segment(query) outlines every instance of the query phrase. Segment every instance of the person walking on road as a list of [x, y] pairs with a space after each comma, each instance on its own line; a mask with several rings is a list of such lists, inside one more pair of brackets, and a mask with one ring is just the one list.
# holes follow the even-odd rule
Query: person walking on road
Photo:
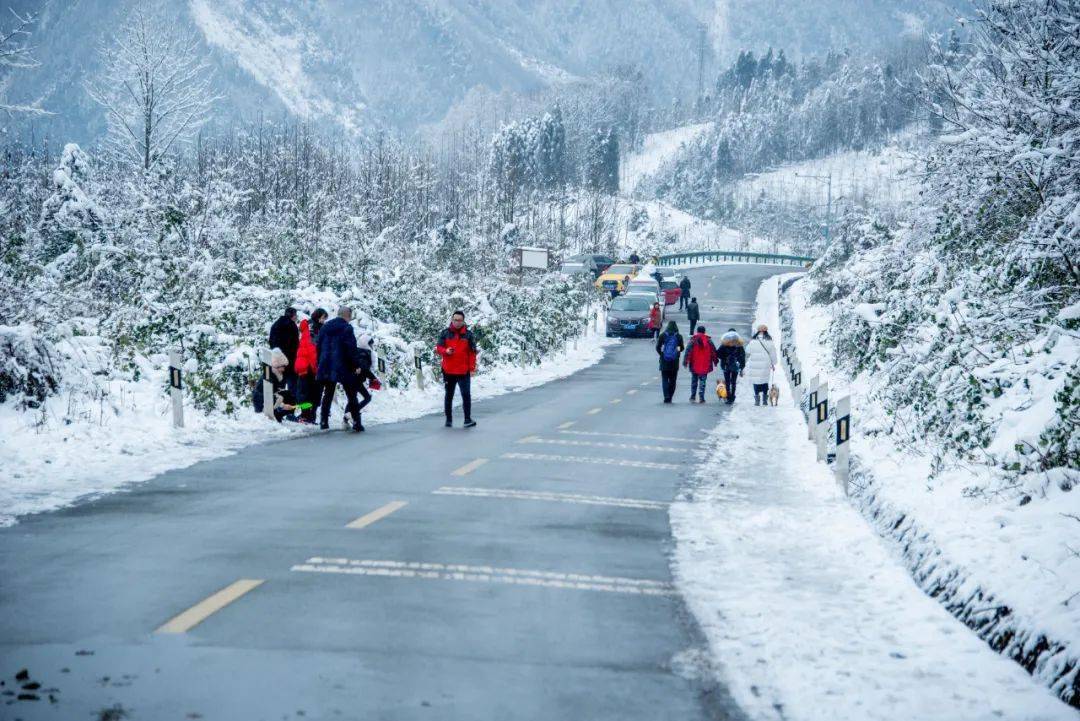
[[455, 387], [460, 388], [464, 418], [464, 428], [476, 427], [476, 423], [471, 417], [471, 375], [476, 371], [477, 347], [473, 333], [466, 326], [464, 313], [460, 310], [453, 313], [449, 327], [440, 334], [435, 350], [441, 358], [441, 366], [444, 378], [445, 393], [444, 398], [445, 427], [452, 427], [452, 410]]
[[649, 322], [648, 327], [654, 340], [656, 339], [659, 334], [662, 321], [662, 311], [659, 302], [654, 302], [650, 310]]
[[684, 276], [679, 284], [681, 290], [680, 299], [679, 310], [683, 310], [688, 304], [690, 297], [691, 282], [687, 276]]
[[739, 335], [734, 328], [730, 328], [722, 337], [717, 353], [720, 365], [724, 373], [724, 381], [727, 395], [726, 404], [734, 404], [737, 382], [738, 378], [745, 368], [746, 362], [746, 356], [743, 339]]
[[698, 322], [700, 319], [700, 309], [696, 297], [692, 297], [687, 307], [687, 314], [689, 325], [692, 332], [697, 326]]
[[[361, 386], [365, 372], [370, 373], [370, 353], [366, 360], [361, 352], [351, 323], [353, 311], [347, 305], [338, 309], [337, 317], [326, 323], [319, 332], [317, 351], [317, 378], [322, 386], [322, 401], [320, 411], [320, 427], [328, 430], [330, 411], [337, 384], [341, 384], [346, 396], [346, 412], [351, 421], [353, 432], [365, 431], [361, 420], [361, 409], [370, 402], [370, 394]], [[364, 396], [363, 403], [357, 400], [358, 392]]]
[[753, 385], [755, 405], [767, 406], [769, 389], [777, 362], [777, 355], [774, 343], [765, 324], [758, 326], [757, 330], [746, 347], [748, 359], [747, 365], [750, 381]]
[[678, 331], [677, 324], [670, 320], [664, 332], [657, 337], [656, 350], [659, 356], [659, 366], [662, 382], [663, 402], [670, 404], [674, 395], [680, 359], [685, 348], [683, 338]]
[[288, 307], [280, 318], [275, 321], [270, 330], [268, 340], [269, 347], [280, 349], [288, 361], [288, 366], [285, 370], [285, 383], [294, 396], [297, 394], [295, 364], [300, 338], [300, 334], [297, 324], [297, 310], [292, 307]]
[[710, 338], [706, 333], [704, 326], [697, 326], [696, 333], [692, 336], [684, 357], [683, 365], [689, 369], [692, 375], [691, 392], [689, 402], [694, 403], [697, 396], [697, 402], [703, 404], [708, 374], [715, 368], [717, 357], [717, 351]]

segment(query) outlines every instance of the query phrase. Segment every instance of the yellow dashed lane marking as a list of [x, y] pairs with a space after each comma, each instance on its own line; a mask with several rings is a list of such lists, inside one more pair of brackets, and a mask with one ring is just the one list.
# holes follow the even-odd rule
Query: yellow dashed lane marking
[[451, 472], [453, 476], [464, 476], [488, 462], [488, 458], [478, 458]]
[[200, 602], [172, 619], [157, 629], [155, 633], [177, 634], [186, 632], [197, 625], [210, 616], [265, 582], [263, 579], [240, 579]]
[[352, 529], [361, 529], [393, 513], [408, 504], [403, 501], [394, 501], [378, 509], [356, 519], [345, 526]]
[[626, 395], [633, 395], [637, 393], [639, 391], [636, 389], [631, 389], [626, 392]]
[[602, 410], [603, 409], [598, 407], [592, 409], [587, 412], [590, 415], [599, 414]]
[[574, 421], [569, 421], [557, 426], [557, 430], [564, 430], [569, 428], [576, 424]]

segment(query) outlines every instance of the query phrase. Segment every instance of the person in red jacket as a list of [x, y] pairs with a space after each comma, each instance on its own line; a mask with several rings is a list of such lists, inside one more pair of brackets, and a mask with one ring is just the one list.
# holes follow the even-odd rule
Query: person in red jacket
[[317, 369], [317, 349], [313, 339], [308, 318], [300, 322], [300, 334], [294, 367], [298, 378], [298, 398], [301, 403], [310, 403], [311, 407], [301, 410], [301, 422], [315, 423], [316, 409], [321, 403], [321, 386], [316, 379]]
[[659, 333], [662, 321], [662, 313], [660, 305], [657, 301], [650, 310], [649, 322], [648, 327], [652, 334], [653, 339], [655, 340]]
[[465, 324], [465, 317], [463, 311], [454, 311], [449, 327], [440, 334], [435, 350], [440, 355], [445, 389], [444, 401], [445, 423], [446, 427], [452, 427], [452, 409], [455, 387], [460, 388], [465, 422], [464, 426], [468, 428], [477, 426], [471, 415], [471, 375], [476, 371], [477, 348], [474, 336]]
[[692, 376], [690, 402], [694, 403], [696, 395], [699, 403], [705, 403], [704, 398], [707, 376], [715, 368], [717, 360], [717, 351], [710, 338], [706, 333], [704, 325], [699, 325], [691, 339], [686, 350], [683, 363], [691, 372]]

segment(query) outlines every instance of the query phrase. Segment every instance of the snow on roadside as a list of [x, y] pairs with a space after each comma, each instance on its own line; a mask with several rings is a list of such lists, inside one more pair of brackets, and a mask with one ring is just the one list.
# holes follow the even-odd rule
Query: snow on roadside
[[[22, 515], [53, 510], [126, 488], [169, 470], [187, 467], [200, 461], [228, 455], [255, 443], [320, 432], [314, 427], [288, 423], [276, 424], [245, 407], [234, 417], [218, 414], [208, 416], [186, 408], [184, 430], [172, 429], [170, 403], [160, 390], [166, 386], [166, 369], [152, 369], [138, 383], [111, 382], [109, 394], [123, 409], [120, 415], [102, 408], [100, 413], [87, 412], [78, 422], [67, 424], [54, 420], [65, 417], [63, 396], [48, 399], [44, 408], [32, 414], [0, 406], [0, 455], [8, 468], [0, 487], [0, 526], [13, 524]], [[600, 361], [608, 346], [620, 342], [595, 333], [579, 339], [578, 349], [554, 353], [535, 366], [499, 365], [473, 378], [473, 401], [534, 387], [569, 375]], [[365, 426], [416, 418], [442, 409], [442, 386], [429, 381], [425, 392], [388, 388], [374, 393], [374, 399], [364, 413]]]
[[[673, 564], [674, 579], [708, 639], [715, 670], [748, 715], [756, 719], [854, 721], [913, 719], [942, 721], [996, 719], [1043, 721], [1075, 718], [1075, 714], [1015, 664], [992, 651], [918, 588], [896, 557], [841, 492], [829, 467], [816, 461], [801, 414], [791, 403], [790, 387], [781, 380], [782, 398], [777, 408], [758, 408], [742, 399], [710, 435], [704, 465], [690, 488], [670, 508], [675, 544]], [[777, 277], [772, 277], [759, 290], [758, 320], [779, 331], [776, 304]]]
[[644, 138], [642, 150], [625, 155], [620, 170], [620, 186], [625, 194], [631, 194], [641, 180], [654, 174], [668, 161], [674, 157], [681, 147], [712, 128], [712, 121], [698, 124], [682, 126], [648, 135]]
[[1075, 516], [1080, 517], [1080, 493], [1064, 492], [1052, 483], [1048, 493], [1053, 497], [1022, 505], [1007, 505], [994, 498], [972, 497], [967, 488], [989, 485], [990, 468], [969, 464], [941, 471], [931, 484], [931, 461], [916, 448], [897, 446], [889, 435], [873, 431], [890, 427], [883, 410], [868, 398], [873, 379], [862, 375], [849, 382], [838, 373], [829, 374], [828, 308], [809, 305], [804, 282], [793, 284], [788, 294], [794, 319], [794, 341], [807, 378], [820, 373], [834, 391], [850, 394], [852, 401], [852, 465], [855, 472], [853, 500], [882, 535], [896, 540], [905, 550], [905, 560], [923, 588], [934, 591], [940, 600], [988, 639], [1002, 643], [1007, 655], [1031, 656], [1042, 640], [1069, 646], [1032, 661], [1033, 673], [1059, 692], [1077, 682], [1080, 660], [1080, 558], [1072, 551], [1080, 546]]

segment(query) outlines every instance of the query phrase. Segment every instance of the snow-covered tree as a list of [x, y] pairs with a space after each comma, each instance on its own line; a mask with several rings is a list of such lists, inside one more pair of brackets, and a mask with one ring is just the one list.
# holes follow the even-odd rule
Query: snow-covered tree
[[18, 70], [38, 67], [39, 63], [33, 55], [33, 49], [29, 42], [31, 28], [37, 18], [37, 14], [29, 13], [21, 14], [10, 8], [10, 17], [0, 20], [0, 22], [8, 21], [6, 26], [0, 26], [0, 110], [10, 115], [15, 114], [46, 115], [52, 114], [36, 105], [17, 105], [4, 102], [3, 91], [6, 85], [6, 76], [10, 73]]
[[201, 58], [203, 54], [197, 38], [183, 33], [165, 19], [146, 10], [136, 10], [119, 32], [113, 44], [102, 50], [104, 76], [86, 86], [90, 96], [105, 109], [108, 121], [108, 140], [113, 150], [131, 163], [148, 169], [179, 144], [188, 140], [208, 118], [209, 111], [218, 98], [213, 92], [210, 68]]
[[52, 175], [52, 194], [44, 201], [39, 227], [43, 241], [42, 255], [45, 263], [61, 255], [74, 245], [85, 241], [87, 235], [99, 229], [102, 221], [101, 212], [96, 203], [83, 188], [90, 176], [90, 161], [77, 144], [67, 144], [62, 153], [59, 165]]

